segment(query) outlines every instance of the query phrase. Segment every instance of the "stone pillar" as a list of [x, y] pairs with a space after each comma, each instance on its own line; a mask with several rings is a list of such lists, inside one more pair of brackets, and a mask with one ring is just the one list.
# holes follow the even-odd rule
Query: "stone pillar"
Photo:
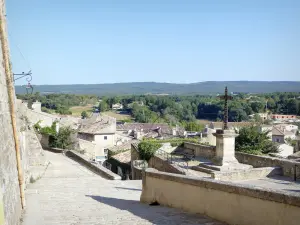
[[218, 166], [220, 171], [224, 171], [242, 169], [249, 169], [253, 167], [250, 165], [240, 164], [235, 157], [235, 138], [239, 135], [232, 130], [217, 130], [216, 133], [212, 134], [216, 137], [216, 155], [212, 160], [215, 165]]
[[214, 159], [213, 160], [216, 165], [221, 166], [225, 166], [229, 164], [235, 163], [239, 163], [235, 157], [235, 138], [239, 135], [234, 132], [235, 131], [229, 130], [217, 130], [216, 133], [212, 134], [216, 137], [216, 155]]

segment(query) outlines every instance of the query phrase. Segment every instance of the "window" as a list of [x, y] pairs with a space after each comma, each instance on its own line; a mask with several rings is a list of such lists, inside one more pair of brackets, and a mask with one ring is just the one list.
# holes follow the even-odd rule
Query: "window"
[[104, 140], [107, 140], [107, 136], [104, 136]]
[[277, 137], [276, 142], [279, 142], [279, 139]]

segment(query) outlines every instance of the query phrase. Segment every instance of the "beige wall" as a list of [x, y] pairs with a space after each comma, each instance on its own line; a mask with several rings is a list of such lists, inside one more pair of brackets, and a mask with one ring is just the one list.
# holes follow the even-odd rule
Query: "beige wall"
[[94, 159], [95, 159], [96, 154], [95, 150], [96, 152], [96, 144], [92, 142], [81, 139], [78, 139], [78, 142], [80, 150], [84, 150], [85, 152], [84, 154], [88, 156], [89, 158]]
[[235, 152], [235, 156], [240, 163], [247, 164], [251, 165], [256, 168], [261, 167], [281, 167], [283, 171], [283, 175], [289, 177], [294, 178], [295, 170], [296, 168], [296, 175], [297, 179], [300, 179], [300, 162], [292, 161], [294, 160], [282, 159], [273, 157], [265, 156], [261, 156], [249, 154], [239, 152]]
[[186, 149], [190, 149], [194, 151], [195, 156], [201, 156], [207, 158], [213, 158], [216, 154], [216, 147], [214, 146], [210, 146], [199, 144], [185, 142], [184, 144], [184, 148]]
[[161, 205], [182, 209], [189, 212], [204, 214], [215, 219], [231, 224], [246, 225], [298, 225], [300, 220], [300, 210], [299, 197], [281, 196], [284, 194], [277, 194], [273, 192], [251, 188], [250, 186], [244, 187], [239, 187], [229, 182], [214, 181], [207, 179], [198, 179], [185, 177], [182, 175], [176, 175], [153, 171], [153, 169], [147, 169], [143, 178], [143, 188], [140, 202], [149, 203], [156, 201]]

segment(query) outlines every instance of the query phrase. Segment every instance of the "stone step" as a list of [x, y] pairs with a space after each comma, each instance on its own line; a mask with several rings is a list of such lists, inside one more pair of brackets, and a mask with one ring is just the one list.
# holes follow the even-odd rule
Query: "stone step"
[[200, 167], [208, 169], [215, 171], [220, 171], [221, 170], [220, 167], [216, 166], [212, 163], [200, 163], [199, 166]]
[[192, 166], [191, 169], [197, 171], [209, 174], [213, 174], [215, 171], [210, 169], [198, 166]]

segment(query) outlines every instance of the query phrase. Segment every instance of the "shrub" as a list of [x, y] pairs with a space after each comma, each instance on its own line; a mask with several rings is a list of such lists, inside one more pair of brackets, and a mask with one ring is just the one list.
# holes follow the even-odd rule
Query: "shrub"
[[246, 153], [260, 155], [258, 154], [263, 154], [276, 153], [279, 151], [277, 145], [270, 140], [269, 139], [268, 135], [268, 131], [264, 132], [260, 132], [257, 126], [253, 126], [249, 127], [245, 127], [240, 129], [239, 134], [235, 141], [236, 141], [236, 151], [244, 152]]
[[71, 136], [74, 132], [70, 127], [62, 127], [57, 134], [53, 135], [52, 134], [49, 138], [49, 146], [52, 147], [64, 149], [68, 149], [72, 146], [73, 142]]
[[141, 159], [146, 161], [150, 160], [150, 158], [154, 156], [155, 152], [163, 145], [160, 143], [159, 143], [148, 141], [143, 141], [138, 144], [139, 154]]

